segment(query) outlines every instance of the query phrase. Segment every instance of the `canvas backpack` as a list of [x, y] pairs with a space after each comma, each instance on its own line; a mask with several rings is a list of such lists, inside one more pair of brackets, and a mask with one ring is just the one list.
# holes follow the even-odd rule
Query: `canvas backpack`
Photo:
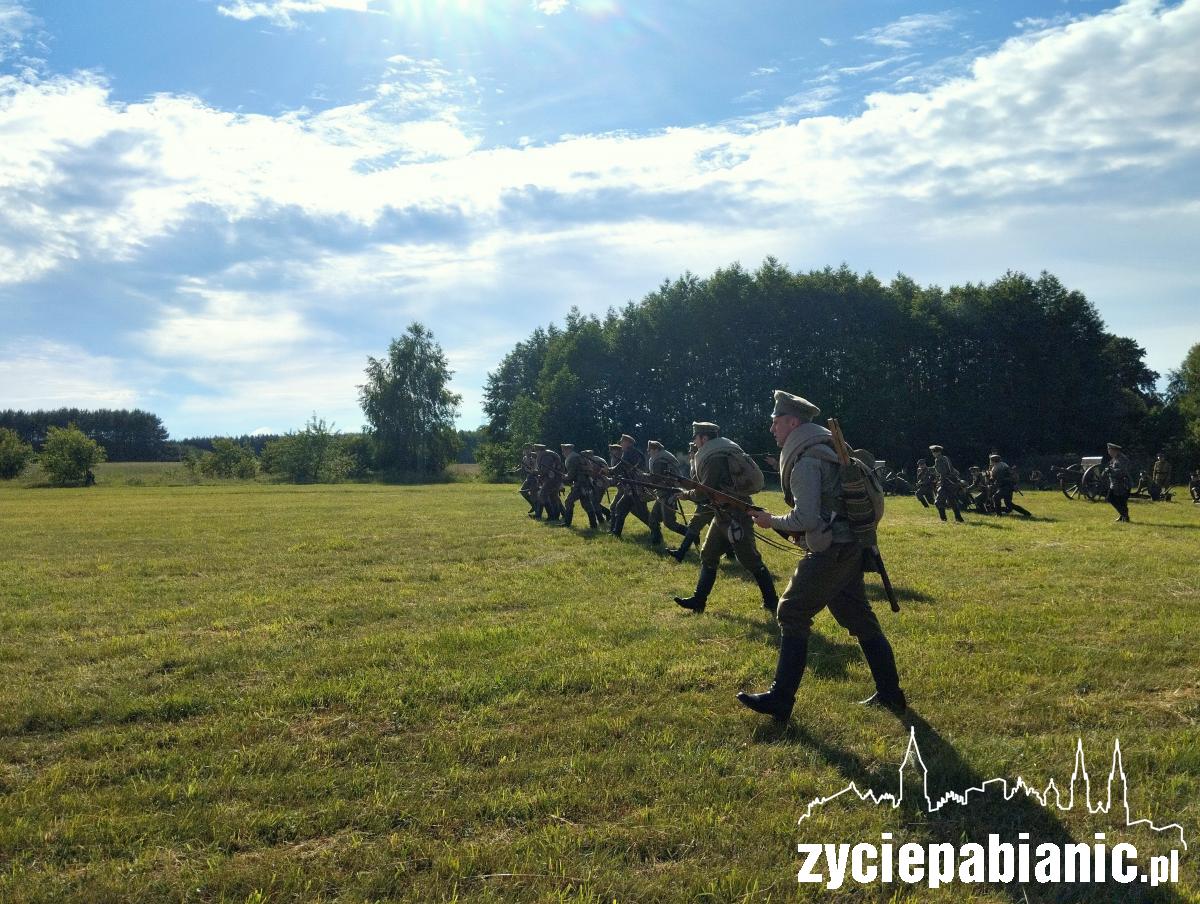
[[765, 484], [765, 478], [757, 463], [746, 453], [739, 449], [732, 449], [727, 453], [728, 465], [732, 487], [736, 493], [752, 495], [762, 491]]

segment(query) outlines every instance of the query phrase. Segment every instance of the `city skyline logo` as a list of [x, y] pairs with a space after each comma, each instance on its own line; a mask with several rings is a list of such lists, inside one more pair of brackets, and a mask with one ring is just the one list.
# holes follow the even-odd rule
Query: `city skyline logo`
[[[1125, 827], [1147, 826], [1156, 833], [1177, 833], [1180, 845], [1186, 852], [1188, 845], [1183, 826], [1178, 823], [1158, 825], [1148, 818], [1133, 820], [1128, 799], [1129, 781], [1125, 772], [1119, 738], [1114, 740], [1112, 758], [1103, 799], [1096, 803], [1092, 803], [1092, 783], [1087, 768], [1082, 738], [1077, 739], [1074, 767], [1067, 788], [1065, 805], [1062, 790], [1053, 777], [1039, 790], [1019, 775], [1014, 783], [1003, 777], [995, 777], [961, 791], [947, 791], [934, 800], [929, 791], [929, 770], [924, 761], [914, 727], [910, 727], [909, 739], [905, 754], [898, 767], [898, 791], [878, 792], [870, 788], [863, 790], [853, 780], [834, 794], [814, 798], [798, 820], [798, 825], [812, 817], [816, 810], [844, 796], [852, 794], [860, 801], [878, 805], [888, 802], [894, 810], [901, 806], [905, 793], [905, 770], [914, 765], [921, 775], [921, 793], [925, 800], [926, 813], [937, 813], [947, 804], [953, 802], [965, 807], [969, 805], [972, 794], [986, 795], [991, 787], [1000, 787], [1005, 801], [1010, 801], [1020, 792], [1049, 810], [1072, 811], [1077, 801], [1077, 785], [1083, 783], [1082, 802], [1090, 815], [1110, 814], [1117, 803], [1125, 814]], [[1114, 784], [1119, 784], [1119, 801], [1114, 800]]]

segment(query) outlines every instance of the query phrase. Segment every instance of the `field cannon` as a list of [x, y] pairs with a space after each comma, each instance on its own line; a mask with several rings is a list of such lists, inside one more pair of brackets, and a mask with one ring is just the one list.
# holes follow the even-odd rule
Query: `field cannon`
[[1105, 498], [1108, 488], [1107, 470], [1102, 456], [1083, 456], [1079, 464], [1073, 464], [1065, 468], [1057, 468], [1051, 469], [1058, 479], [1060, 489], [1067, 498], [1072, 499], [1082, 497], [1094, 502]]

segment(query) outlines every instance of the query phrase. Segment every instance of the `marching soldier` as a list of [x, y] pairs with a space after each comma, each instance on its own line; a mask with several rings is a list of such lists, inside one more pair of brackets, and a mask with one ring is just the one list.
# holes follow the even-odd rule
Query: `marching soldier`
[[617, 500], [614, 504], [611, 521], [610, 532], [619, 539], [622, 535], [626, 516], [631, 513], [645, 524], [649, 525], [650, 515], [640, 488], [621, 478], [635, 478], [642, 469], [645, 462], [644, 456], [636, 445], [636, 440], [628, 434], [623, 434], [618, 445], [620, 458], [611, 470], [615, 474], [619, 491]]
[[585, 461], [583, 456], [575, 451], [573, 444], [565, 443], [561, 445], [563, 460], [563, 469], [565, 481], [571, 488], [564, 504], [563, 526], [571, 526], [576, 501], [580, 502], [589, 520], [589, 528], [594, 529], [598, 526], [592, 502], [592, 491], [589, 473], [585, 469]]
[[961, 486], [958, 475], [949, 457], [945, 455], [942, 446], [936, 444], [928, 447], [934, 457], [934, 463], [933, 467], [937, 480], [935, 504], [942, 522], [947, 520], [945, 510], [947, 505], [951, 506], [956, 522], [964, 522], [959, 505], [959, 493]]
[[1044, 478], [1042, 473], [1039, 469], [1035, 468], [1030, 472], [1029, 479], [1030, 483], [1033, 489], [1041, 491], [1045, 489], [1044, 482]]
[[519, 471], [524, 473], [525, 477], [519, 491], [522, 496], [530, 504], [529, 513], [533, 513], [537, 506], [536, 498], [537, 488], [536, 463], [536, 456], [533, 443], [525, 443], [523, 447]]
[[915, 481], [916, 489], [916, 499], [927, 509], [934, 501], [934, 492], [936, 481], [936, 475], [933, 469], [929, 468], [923, 458], [917, 461]]
[[561, 456], [541, 443], [533, 446], [537, 454], [536, 463], [539, 489], [537, 497], [538, 504], [533, 517], [540, 520], [544, 509], [548, 521], [555, 521], [561, 517], [562, 509], [559, 493], [562, 483]]
[[604, 497], [609, 484], [606, 474], [607, 468], [607, 462], [592, 450], [585, 450], [582, 454], [584, 458], [584, 470], [587, 477], [587, 487], [591, 497], [592, 507], [598, 522], [606, 522], [610, 513], [608, 508], [604, 506]]
[[1150, 493], [1152, 500], [1157, 501], [1164, 496], [1169, 502], [1170, 498], [1171, 474], [1171, 466], [1166, 460], [1163, 453], [1159, 453], [1153, 465], [1152, 470]]
[[[710, 524], [714, 516], [714, 512], [711, 506], [705, 505], [698, 505], [687, 526], [680, 545], [677, 549], [666, 549], [667, 553], [681, 563], [690, 547], [699, 541], [701, 531]], [[696, 445], [693, 441], [688, 447], [689, 455], [689, 478], [697, 480], [695, 463], [696, 451]]]
[[1013, 471], [1001, 458], [999, 454], [994, 453], [989, 456], [990, 468], [989, 475], [993, 489], [992, 501], [994, 511], [999, 515], [1009, 514], [1015, 511], [1027, 518], [1033, 517], [1029, 511], [1013, 502], [1013, 494], [1016, 488], [1016, 483]]
[[[663, 540], [661, 526], [664, 525], [673, 532], [682, 535], [686, 534], [686, 529], [680, 525], [677, 516], [677, 505], [678, 489], [661, 489], [655, 491], [655, 501], [650, 510], [648, 523], [651, 533], [651, 544], [656, 545], [661, 544]], [[672, 453], [664, 449], [662, 443], [656, 440], [650, 440], [647, 445], [647, 468], [652, 478], [666, 478], [678, 476], [679, 461]]]
[[[778, 601], [772, 577], [757, 549], [752, 521], [748, 513], [736, 512], [714, 505], [713, 522], [706, 533], [701, 550], [701, 566], [694, 594], [690, 598], [674, 597], [680, 607], [702, 614], [717, 577], [717, 569], [722, 555], [731, 550], [742, 565], [755, 579], [761, 593], [763, 608], [774, 614]], [[737, 491], [730, 468], [731, 456], [744, 454], [737, 444], [721, 436], [719, 426], [708, 422], [694, 422], [692, 428], [697, 449], [696, 460], [697, 482], [750, 504], [751, 496]], [[679, 497], [700, 504], [712, 505], [716, 500], [710, 500], [703, 490], [692, 490]]]
[[1200, 504], [1200, 470], [1194, 470], [1191, 474], [1188, 486], [1190, 496], [1194, 504]]
[[1108, 442], [1107, 451], [1111, 459], [1108, 470], [1109, 484], [1108, 500], [1118, 513], [1117, 522], [1129, 522], [1128, 500], [1132, 484], [1130, 463], [1119, 445]]
[[790, 512], [779, 517], [760, 510], [750, 515], [759, 527], [802, 533], [805, 552], [778, 604], [781, 639], [774, 681], [766, 693], [738, 693], [738, 700], [747, 707], [784, 723], [790, 716], [807, 661], [808, 642], [814, 617], [827, 606], [836, 620], [858, 640], [875, 682], [876, 693], [862, 703], [886, 708], [900, 715], [908, 707], [899, 679], [894, 652], [867, 600], [864, 582], [864, 554], [845, 517], [840, 464], [828, 430], [811, 422], [820, 410], [802, 397], [776, 390], [771, 429], [781, 450], [780, 474]]

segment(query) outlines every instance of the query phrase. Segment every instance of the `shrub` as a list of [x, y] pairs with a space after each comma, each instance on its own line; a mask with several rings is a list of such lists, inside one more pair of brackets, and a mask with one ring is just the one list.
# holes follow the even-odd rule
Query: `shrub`
[[72, 482], [83, 480], [92, 467], [105, 459], [104, 449], [72, 424], [64, 428], [48, 427], [47, 436], [40, 457], [42, 467], [53, 483], [61, 485]]
[[23, 442], [15, 431], [5, 428], [0, 428], [0, 479], [8, 480], [18, 477], [33, 457], [33, 450], [31, 446]]
[[252, 450], [228, 438], [215, 438], [213, 442], [213, 451], [203, 456], [199, 464], [199, 471], [206, 476], [221, 478], [253, 479], [257, 475], [258, 463]]
[[341, 439], [325, 421], [314, 414], [303, 431], [288, 434], [267, 444], [264, 448], [262, 458], [263, 471], [295, 483], [336, 482], [346, 477], [351, 469], [352, 463], [344, 451]]

